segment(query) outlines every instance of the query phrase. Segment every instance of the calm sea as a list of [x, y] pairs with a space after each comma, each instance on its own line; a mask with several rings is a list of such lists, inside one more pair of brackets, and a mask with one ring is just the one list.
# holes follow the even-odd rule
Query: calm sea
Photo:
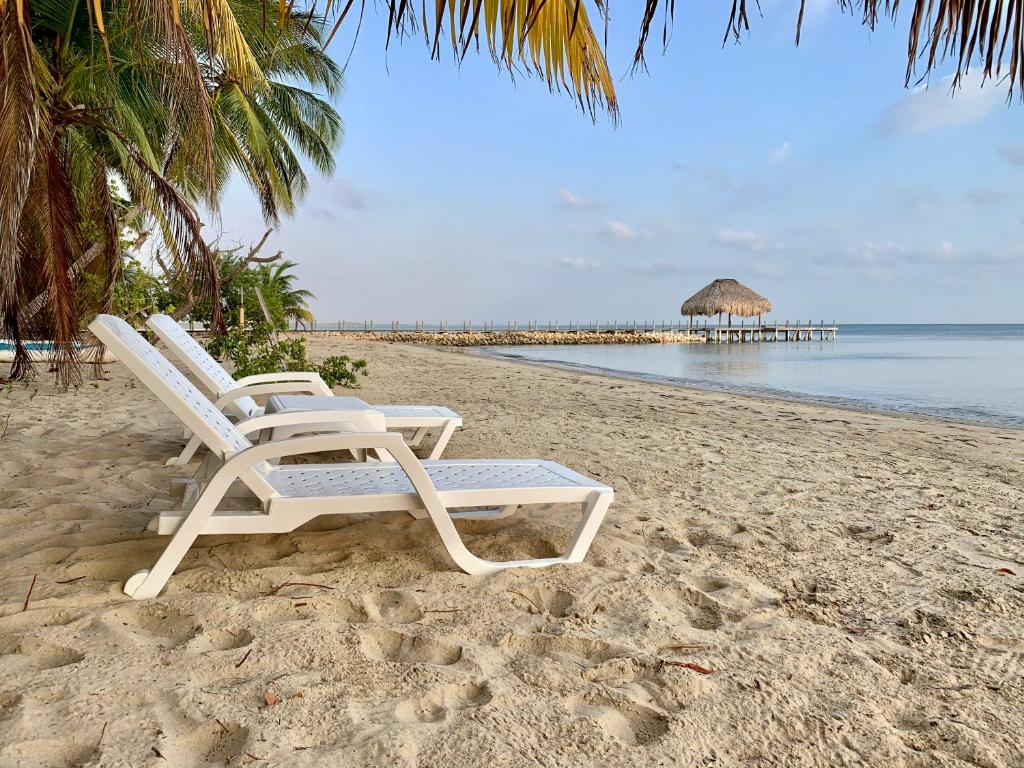
[[493, 347], [485, 349], [488, 354], [620, 374], [631, 377], [699, 387], [835, 403], [855, 407], [921, 414], [964, 421], [1024, 428], [1024, 325], [843, 325], [836, 341], [742, 344], [545, 346]]

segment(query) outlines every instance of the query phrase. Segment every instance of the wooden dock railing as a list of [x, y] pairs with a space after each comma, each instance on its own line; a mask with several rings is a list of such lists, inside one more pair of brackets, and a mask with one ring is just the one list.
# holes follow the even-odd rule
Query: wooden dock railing
[[836, 339], [839, 327], [834, 321], [830, 324], [798, 321], [750, 323], [742, 320], [737, 324], [722, 325], [709, 323], [702, 324], [679, 321], [536, 321], [487, 321], [479, 324], [466, 320], [457, 322], [443, 321], [432, 323], [424, 321], [405, 322], [347, 321], [322, 322], [307, 330], [315, 332], [396, 333], [499, 333], [504, 332], [613, 334], [618, 333], [676, 333], [700, 338], [709, 343], [749, 343], [791, 341], [827, 341]]

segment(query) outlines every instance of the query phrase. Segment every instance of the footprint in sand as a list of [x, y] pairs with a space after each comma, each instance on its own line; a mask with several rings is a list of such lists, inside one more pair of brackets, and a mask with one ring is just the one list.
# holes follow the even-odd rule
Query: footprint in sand
[[388, 590], [382, 592], [364, 595], [363, 600], [366, 609], [365, 613], [373, 620], [391, 623], [413, 623], [419, 621], [423, 614], [415, 598], [411, 593], [400, 590]]
[[546, 614], [556, 617], [564, 617], [570, 615], [574, 606], [574, 596], [566, 591], [542, 587], [526, 587], [519, 590], [512, 590], [511, 594], [524, 599], [528, 604], [527, 610], [531, 613]]
[[0, 677], [8, 670], [28, 664], [40, 670], [53, 669], [77, 663], [85, 658], [84, 654], [70, 648], [33, 637], [18, 638], [13, 636], [0, 636]]
[[[223, 720], [219, 722], [215, 720], [203, 723], [188, 731], [165, 734], [158, 742], [157, 749], [166, 761], [169, 756], [179, 756], [175, 759], [184, 760], [178, 765], [234, 765], [233, 758], [244, 755], [249, 739], [249, 730], [238, 723]], [[166, 764], [158, 760], [155, 765]]]
[[[708, 631], [719, 629], [725, 622], [725, 611], [722, 605], [707, 593], [699, 589], [688, 587], [679, 589], [659, 590], [652, 593], [651, 597], [654, 602], [663, 606], [666, 612], [672, 612], [682, 606], [686, 613], [691, 626], [697, 629]], [[717, 588], [721, 589], [727, 585], [722, 585]]]
[[628, 650], [599, 640], [583, 637], [560, 635], [535, 635], [527, 636], [511, 634], [502, 639], [499, 643], [517, 654], [535, 657], [545, 657], [564, 660], [577, 665], [590, 666], [617, 657], [628, 655]]
[[341, 597], [332, 602], [335, 608], [335, 613], [339, 620], [353, 624], [360, 623], [366, 623], [369, 619], [366, 609], [364, 605], [347, 597]]
[[0, 765], [30, 765], [36, 768], [74, 768], [81, 766], [94, 765], [99, 755], [94, 743], [75, 742], [70, 739], [34, 739], [18, 742], [14, 742], [0, 748]]
[[400, 721], [408, 723], [436, 723], [451, 719], [459, 710], [483, 706], [491, 701], [492, 695], [488, 685], [466, 682], [461, 684], [449, 685], [403, 701], [396, 707], [395, 714]]
[[366, 632], [361, 636], [360, 649], [365, 657], [373, 661], [388, 661], [404, 663], [421, 663], [437, 665], [453, 665], [461, 659], [463, 648], [456, 644], [426, 636], [409, 635], [388, 629], [377, 627]]
[[242, 629], [238, 630], [216, 629], [204, 629], [187, 642], [186, 648], [190, 651], [201, 653], [232, 650], [248, 646], [253, 641], [254, 637], [249, 631]]
[[588, 682], [600, 683], [614, 687], [621, 687], [653, 677], [657, 668], [653, 661], [629, 656], [624, 656], [609, 659], [581, 672], [581, 677]]
[[665, 715], [654, 709], [622, 698], [597, 695], [575, 700], [573, 707], [577, 713], [593, 719], [604, 732], [619, 742], [632, 746], [644, 746], [665, 734], [669, 728], [669, 720]]
[[171, 606], [151, 603], [131, 603], [107, 612], [102, 616], [102, 621], [117, 633], [128, 638], [137, 645], [148, 646], [153, 645], [168, 649], [176, 648], [196, 636], [197, 628], [190, 616]]

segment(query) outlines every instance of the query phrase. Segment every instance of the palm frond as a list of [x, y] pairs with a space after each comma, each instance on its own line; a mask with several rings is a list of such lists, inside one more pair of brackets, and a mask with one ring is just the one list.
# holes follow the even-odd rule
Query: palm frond
[[[136, 149], [112, 128], [105, 126], [112, 144], [121, 158], [122, 180], [134, 200], [144, 205], [158, 220], [164, 230], [164, 241], [173, 248], [177, 276], [206, 299], [219, 296], [219, 277], [216, 258], [201, 235], [201, 223], [194, 208], [175, 186], [156, 170], [148, 165]], [[213, 325], [218, 329], [224, 325], [217, 301], [213, 301]]]
[[208, 192], [205, 201], [213, 210], [217, 208], [214, 121], [207, 82], [193, 41], [183, 24], [177, 2], [168, 3], [164, 0], [133, 0], [119, 25], [133, 24], [141, 30], [140, 35], [159, 49], [162, 68], [159, 85], [162, 105], [168, 115], [168, 124], [180, 134], [183, 153], [188, 154], [190, 163], [203, 174], [207, 184], [202, 187]]
[[279, 129], [316, 167], [321, 173], [332, 174], [335, 167], [335, 149], [341, 140], [343, 133], [341, 117], [333, 107], [310, 92], [296, 86], [273, 82], [269, 89], [269, 96], [265, 102], [266, 109]]
[[[5, 158], [5, 169], [0, 175], [0, 317], [15, 317], [17, 275], [19, 268], [18, 234], [22, 212], [29, 189], [35, 158], [35, 151], [40, 118], [36, 87], [32, 70], [32, 42], [27, 28], [18, 22], [18, 11], [13, 4], [6, 4], [0, 16], [0, 76], [3, 86], [0, 92], [0, 158]], [[17, 335], [17, 327], [3, 321], [3, 334], [13, 338]]]
[[[458, 59], [463, 59], [471, 46], [483, 37], [494, 61], [512, 73], [519, 64], [527, 71], [541, 77], [553, 91], [568, 91], [594, 119], [599, 111], [607, 111], [615, 121], [618, 117], [618, 103], [613, 81], [603, 51], [591, 26], [583, 0], [434, 0], [430, 24], [423, 18], [424, 32], [434, 57], [439, 58], [442, 44], [450, 45]], [[389, 11], [388, 36], [399, 35], [416, 26], [413, 11], [407, 0], [388, 0]]]
[[[955, 60], [954, 87], [958, 87], [971, 66], [980, 65], [984, 80], [1005, 78], [1011, 97], [1015, 92], [1024, 99], [1024, 4], [1018, 0], [914, 0], [908, 30], [905, 83], [920, 82], [949, 59]], [[649, 37], [661, 11], [662, 21], [661, 43], [667, 45], [675, 9], [675, 0], [645, 0], [638, 44], [634, 56], [634, 68], [642, 67]], [[896, 20], [902, 8], [899, 0], [836, 0], [842, 12], [859, 14], [862, 23], [872, 31], [880, 18]], [[725, 32], [725, 41], [731, 37], [738, 42], [749, 29], [747, 0], [733, 0]], [[799, 45], [807, 0], [801, 0], [796, 25], [795, 41]]]
[[229, 76], [247, 88], [258, 88], [264, 84], [264, 73], [256, 59], [237, 21], [232, 0], [187, 0], [187, 7], [202, 18], [202, 24], [207, 36], [209, 54], [219, 58], [223, 63], [223, 69]]
[[40, 335], [53, 341], [51, 358], [57, 371], [59, 384], [64, 388], [81, 383], [76, 343], [79, 337], [79, 312], [77, 282], [71, 278], [70, 269], [76, 256], [83, 248], [80, 227], [80, 220], [73, 187], [68, 175], [68, 157], [60, 134], [51, 130], [40, 142], [22, 217], [19, 237], [24, 259], [21, 281], [47, 291], [47, 311]]

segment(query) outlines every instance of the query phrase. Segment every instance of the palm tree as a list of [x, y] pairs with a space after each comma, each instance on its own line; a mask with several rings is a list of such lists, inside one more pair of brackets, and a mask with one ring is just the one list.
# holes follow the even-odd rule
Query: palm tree
[[[343, 80], [339, 66], [324, 52], [321, 23], [308, 15], [292, 13], [288, 26], [280, 32], [266, 27], [262, 0], [230, 0], [230, 8], [262, 78], [259, 87], [246, 87], [201, 36], [197, 46], [207, 67], [207, 76], [214, 126], [215, 197], [232, 172], [239, 172], [257, 195], [268, 224], [277, 224], [281, 213], [291, 214], [308, 189], [308, 181], [297, 154], [303, 155], [320, 173], [331, 174], [335, 167], [334, 153], [342, 137], [342, 122], [337, 112], [319, 93], [331, 99], [338, 95]], [[183, 180], [196, 198], [205, 195], [207, 179], [181, 156], [169, 167], [173, 176]], [[302, 87], [303, 82], [315, 90]]]
[[264, 296], [272, 296], [279, 305], [286, 324], [290, 321], [294, 321], [297, 327], [300, 323], [304, 327], [314, 324], [315, 319], [308, 306], [308, 301], [316, 297], [311, 291], [293, 287], [297, 277], [292, 271], [297, 265], [294, 261], [284, 260], [276, 264], [262, 268], [263, 288]]
[[[150, 0], [103, 4], [103, 14], [92, 14], [93, 4], [67, 0], [35, 0], [29, 16], [22, 2], [0, 2], [0, 65], [4, 80], [0, 110], [0, 155], [9, 164], [0, 180], [0, 331], [18, 344], [11, 376], [23, 376], [30, 364], [20, 340], [30, 333], [55, 340], [60, 381], [66, 386], [79, 380], [75, 345], [83, 312], [109, 308], [120, 266], [121, 224], [144, 215], [153, 219], [171, 258], [173, 272], [190, 291], [205, 296], [217, 295], [217, 262], [202, 237], [195, 203], [202, 202], [215, 210], [219, 193], [233, 171], [239, 170], [256, 191], [268, 220], [276, 221], [280, 211], [290, 213], [308, 185], [296, 153], [329, 172], [341, 133], [341, 121], [331, 105], [301, 85], [308, 84], [332, 97], [340, 88], [341, 74], [323, 51], [322, 20], [291, 12], [270, 28], [262, 23], [262, 0], [206, 0], [181, 4]], [[100, 286], [97, 306], [84, 306], [80, 285], [86, 276]], [[131, 202], [130, 210], [118, 212], [117, 190]], [[213, 302], [215, 324], [219, 323], [219, 302]]]

